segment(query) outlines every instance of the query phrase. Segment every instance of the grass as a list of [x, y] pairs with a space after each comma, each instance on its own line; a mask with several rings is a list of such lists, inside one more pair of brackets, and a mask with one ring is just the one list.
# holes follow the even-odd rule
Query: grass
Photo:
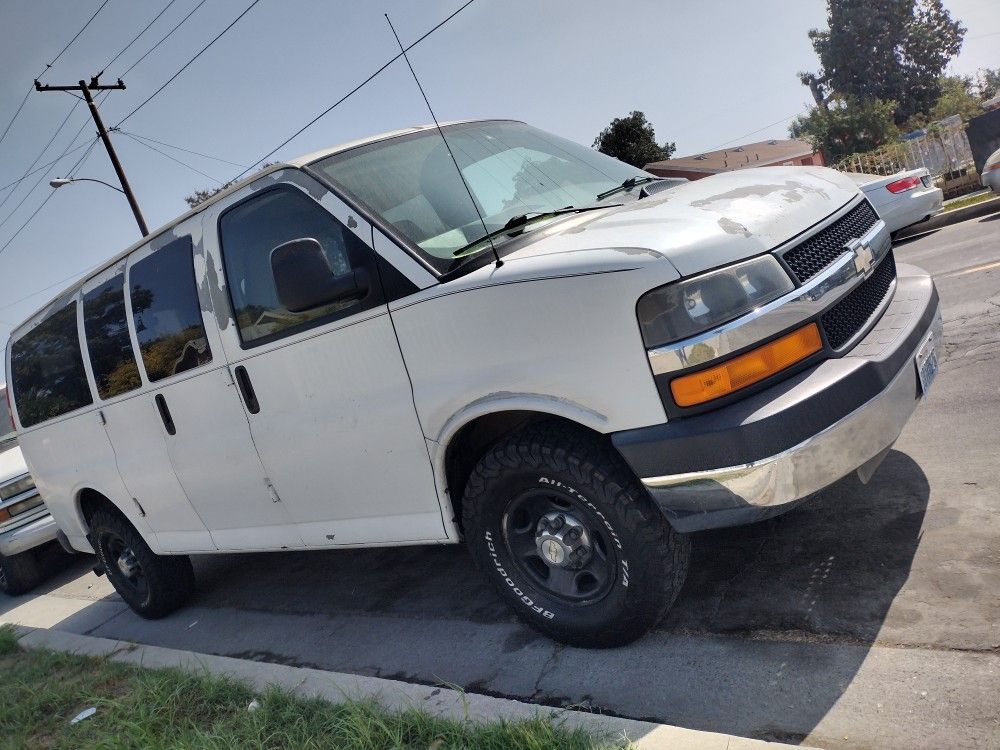
[[[403, 748], [430, 750], [463, 748], [548, 750], [552, 748], [585, 749], [620, 747], [576, 730], [570, 730], [540, 718], [525, 721], [488, 723], [459, 722], [435, 718], [416, 710], [389, 711], [374, 701], [356, 701], [334, 704], [318, 699], [303, 698], [275, 687], [260, 693], [235, 680], [168, 669], [147, 669], [100, 659], [41, 650], [20, 650], [14, 630], [0, 626], [0, 748], [213, 748], [235, 750], [245, 748], [346, 748], [364, 750]], [[81, 711], [93, 705], [97, 714], [73, 726], [69, 721]], [[252, 712], [246, 707], [256, 697], [260, 707]]]
[[991, 191], [964, 198], [957, 199], [945, 205], [944, 212], [955, 210], [997, 198], [997, 194]]

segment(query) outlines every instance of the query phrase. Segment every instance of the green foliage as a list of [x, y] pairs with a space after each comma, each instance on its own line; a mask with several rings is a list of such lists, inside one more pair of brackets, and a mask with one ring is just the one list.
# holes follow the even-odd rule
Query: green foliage
[[676, 148], [674, 142], [665, 142], [662, 146], [658, 145], [652, 124], [648, 122], [644, 113], [640, 111], [633, 111], [624, 118], [614, 118], [608, 126], [602, 130], [593, 143], [593, 147], [601, 152], [633, 166], [641, 168], [649, 163], [670, 158]]
[[12, 625], [6, 624], [0, 626], [0, 656], [10, 654], [19, 650], [17, 633]]
[[939, 80], [941, 95], [931, 111], [927, 116], [919, 115], [914, 116], [907, 125], [907, 129], [913, 129], [925, 127], [931, 123], [958, 114], [964, 122], [984, 112], [980, 99], [974, 91], [974, 80], [968, 76], [942, 76]]
[[[224, 749], [249, 748], [357, 748], [361, 750], [480, 748], [487, 750], [568, 748], [584, 750], [622, 746], [603, 742], [579, 730], [570, 730], [543, 718], [509, 722], [475, 723], [439, 719], [414, 709], [399, 712], [388, 710], [375, 701], [350, 701], [334, 704], [318, 699], [306, 699], [274, 687], [260, 694], [236, 680], [170, 670], [149, 670], [99, 659], [42, 651], [0, 654], [3, 688], [0, 692], [0, 747], [103, 748], [158, 748], [162, 747]], [[98, 710], [95, 715], [73, 726], [68, 723], [78, 713], [91, 705]], [[256, 697], [260, 707], [251, 713], [246, 706]], [[0, 645], [6, 636], [0, 630]]]
[[816, 107], [807, 115], [796, 118], [789, 127], [789, 133], [792, 138], [803, 138], [809, 141], [814, 147], [823, 151], [828, 163], [834, 163], [845, 155], [870, 151], [893, 141], [898, 137], [898, 130], [893, 120], [894, 102], [863, 101], [852, 98], [839, 98], [828, 102], [827, 108]]
[[800, 80], [810, 88], [820, 108], [839, 96], [867, 102], [878, 100], [895, 102], [894, 121], [900, 126], [916, 114], [929, 115], [941, 95], [940, 79], [950, 59], [959, 53], [966, 30], [943, 6], [941, 0], [828, 0], [828, 30], [810, 30], [809, 37], [822, 65], [817, 73], [799, 73]]
[[986, 67], [977, 71], [976, 80], [976, 86], [979, 96], [984, 100], [990, 99], [1000, 93], [1000, 68], [990, 69]]
[[[188, 204], [189, 208], [193, 209], [210, 198], [236, 184], [237, 180], [231, 180], [222, 184], [215, 188], [204, 189], [198, 190], [184, 198], [185, 202]], [[259, 167], [258, 171], [263, 170], [275, 164], [277, 162], [266, 162]]]

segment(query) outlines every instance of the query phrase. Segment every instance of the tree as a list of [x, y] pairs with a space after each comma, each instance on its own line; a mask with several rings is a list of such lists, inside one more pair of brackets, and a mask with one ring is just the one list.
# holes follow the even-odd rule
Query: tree
[[979, 95], [984, 101], [992, 98], [1000, 93], [1000, 68], [993, 69], [985, 68], [977, 71], [976, 80], [976, 87]]
[[939, 85], [942, 93], [937, 102], [927, 117], [917, 115], [908, 123], [908, 127], [924, 127], [928, 124], [955, 115], [960, 115], [963, 121], [967, 121], [983, 112], [981, 100], [974, 91], [974, 80], [969, 76], [942, 76], [939, 80]]
[[[205, 201], [217, 194], [227, 189], [237, 182], [237, 180], [231, 180], [215, 188], [204, 189], [195, 191], [194, 193], [185, 197], [184, 200], [188, 204], [189, 208], [193, 209]], [[277, 162], [268, 162], [260, 166], [259, 171], [268, 168]]]
[[928, 115], [941, 96], [940, 79], [950, 59], [960, 51], [966, 29], [942, 6], [942, 0], [845, 0], [828, 0], [828, 30], [810, 30], [809, 37], [822, 66], [817, 73], [799, 73], [800, 81], [809, 87], [819, 108], [825, 109], [834, 97], [849, 97], [866, 103], [876, 100], [896, 102], [895, 123], [900, 126], [916, 114]]
[[800, 116], [790, 124], [789, 133], [792, 138], [805, 138], [816, 148], [823, 151], [828, 163], [834, 163], [845, 155], [870, 151], [893, 141], [898, 137], [898, 130], [893, 120], [893, 112], [896, 107], [896, 102], [864, 101], [849, 97], [836, 97], [827, 101], [825, 107], [816, 107], [807, 116]]
[[667, 142], [660, 146], [657, 142], [652, 124], [648, 122], [644, 113], [640, 111], [633, 111], [624, 118], [615, 118], [594, 140], [593, 147], [602, 153], [609, 155], [633, 166], [641, 168], [649, 163], [670, 158], [676, 149], [675, 143]]

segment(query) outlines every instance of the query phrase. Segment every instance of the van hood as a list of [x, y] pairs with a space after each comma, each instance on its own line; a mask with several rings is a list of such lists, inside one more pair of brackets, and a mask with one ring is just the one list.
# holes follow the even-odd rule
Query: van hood
[[0, 452], [0, 485], [28, 473], [28, 469], [19, 446], [14, 446]]
[[608, 248], [632, 248], [655, 252], [670, 261], [683, 277], [769, 251], [811, 227], [859, 195], [859, 188], [849, 177], [830, 169], [810, 167], [761, 167], [713, 175], [613, 209], [576, 214], [523, 236], [528, 241], [504, 256], [508, 261], [561, 253]]

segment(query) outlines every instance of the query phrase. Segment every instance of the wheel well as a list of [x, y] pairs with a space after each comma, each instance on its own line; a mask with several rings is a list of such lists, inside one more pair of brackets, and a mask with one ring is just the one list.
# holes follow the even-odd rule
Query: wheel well
[[106, 507], [110, 508], [112, 511], [121, 513], [111, 500], [99, 492], [89, 488], [84, 488], [79, 495], [79, 507], [85, 523], [85, 528], [89, 534], [92, 519], [95, 513], [99, 508]]
[[491, 413], [475, 419], [463, 426], [448, 444], [445, 457], [445, 468], [448, 491], [456, 521], [461, 530], [461, 504], [467, 481], [479, 459], [495, 444], [506, 437], [530, 425], [542, 422], [559, 424], [595, 437], [610, 444], [608, 437], [574, 421], [547, 413], [521, 410]]

